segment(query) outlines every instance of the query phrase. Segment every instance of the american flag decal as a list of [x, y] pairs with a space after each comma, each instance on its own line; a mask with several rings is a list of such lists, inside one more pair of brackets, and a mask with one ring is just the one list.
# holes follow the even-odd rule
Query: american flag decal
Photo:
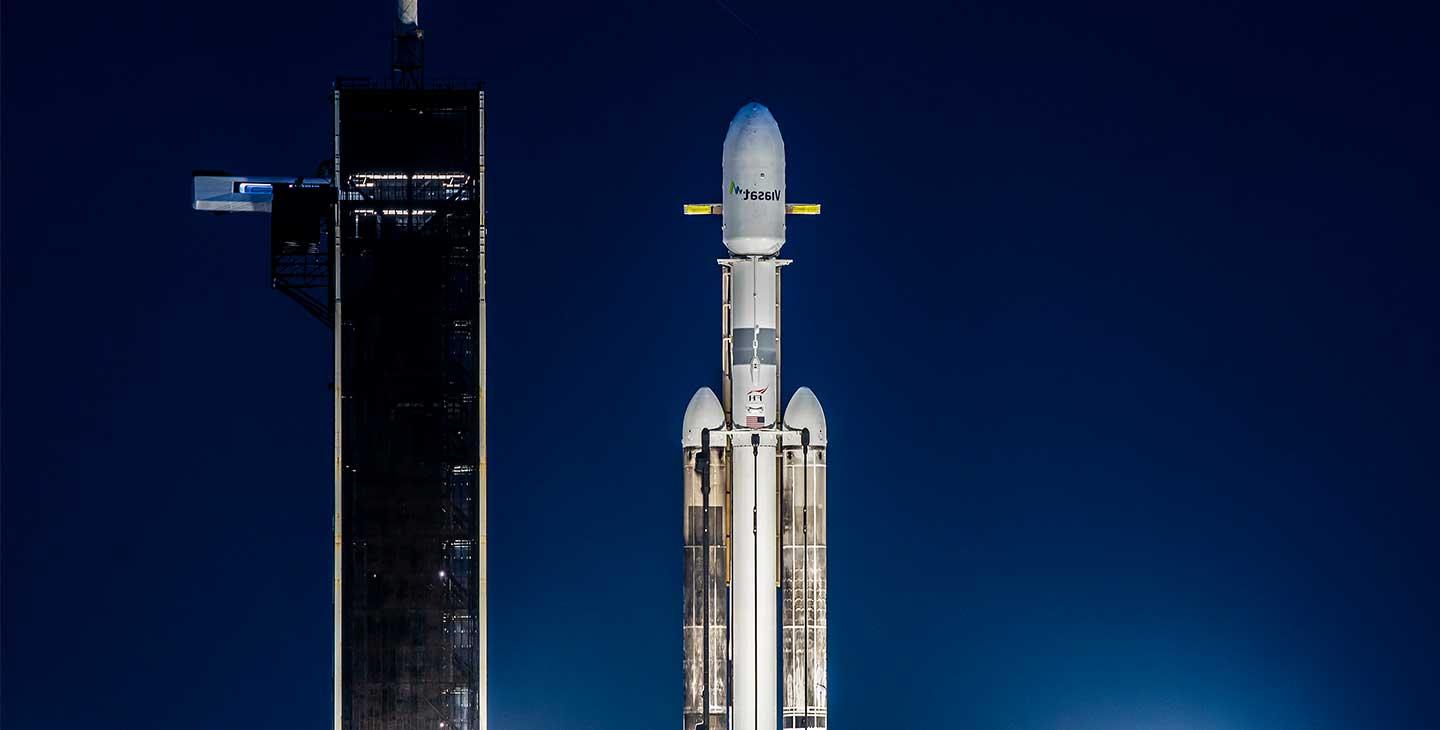
[[747, 415], [745, 419], [745, 426], [748, 428], [764, 428], [764, 416]]

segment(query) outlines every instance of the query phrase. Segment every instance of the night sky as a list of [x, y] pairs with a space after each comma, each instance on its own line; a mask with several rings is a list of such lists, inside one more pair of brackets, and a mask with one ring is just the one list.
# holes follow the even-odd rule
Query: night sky
[[[747, 0], [591, 4], [423, 0], [430, 78], [484, 78], [489, 110], [491, 723], [498, 730], [669, 728], [680, 723], [681, 413], [695, 388], [718, 381], [719, 220], [681, 217], [681, 203], [719, 201], [721, 145], [730, 116], [751, 99], [770, 106], [787, 140], [790, 200], [825, 204], [823, 217], [791, 219], [784, 293], [784, 388], [813, 387], [830, 423], [830, 699], [835, 730], [926, 727], [990, 730], [1228, 730], [1440, 727], [1440, 425], [1440, 219], [1436, 15], [1372, 4], [796, 4]], [[303, 176], [331, 153], [329, 89], [334, 76], [385, 73], [391, 8], [385, 1], [78, 3], [3, 2], [3, 717], [5, 729], [80, 727], [183, 729], [326, 728], [330, 718], [331, 415], [329, 330], [269, 288], [265, 217], [199, 215], [189, 209], [191, 169]]]

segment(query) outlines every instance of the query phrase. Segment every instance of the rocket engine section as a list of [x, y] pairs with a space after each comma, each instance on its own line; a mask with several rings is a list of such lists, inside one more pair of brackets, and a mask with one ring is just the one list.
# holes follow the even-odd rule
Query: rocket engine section
[[785, 410], [781, 527], [782, 532], [781, 619], [783, 671], [782, 728], [827, 728], [826, 517], [826, 458], [827, 436], [823, 409], [810, 388], [800, 387]]
[[[729, 676], [728, 667], [730, 611], [727, 586], [728, 520], [726, 502], [729, 480], [726, 443], [720, 432], [725, 424], [724, 409], [710, 388], [698, 389], [686, 410], [682, 432], [684, 472], [684, 658], [684, 730], [706, 727], [718, 730], [728, 727]], [[718, 433], [714, 440], [708, 435], [711, 429]]]

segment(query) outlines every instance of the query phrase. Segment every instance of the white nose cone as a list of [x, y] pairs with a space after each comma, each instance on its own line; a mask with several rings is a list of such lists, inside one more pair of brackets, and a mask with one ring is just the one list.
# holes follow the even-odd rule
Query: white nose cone
[[407, 31], [414, 31], [418, 26], [418, 0], [397, 0], [397, 23], [400, 30]]
[[723, 407], [711, 389], [702, 387], [692, 396], [685, 412], [682, 429], [682, 447], [699, 447], [701, 443], [701, 430], [706, 429], [721, 429], [725, 423]]
[[825, 415], [822, 407], [811, 389], [802, 386], [793, 395], [784, 412], [784, 426], [792, 430], [809, 429], [811, 445], [826, 446], [828, 441]]
[[784, 143], [777, 123], [767, 108], [756, 102], [743, 107], [732, 120], [724, 143], [722, 165], [724, 179], [722, 239], [727, 249], [736, 256], [771, 256], [779, 252], [785, 241], [785, 164]]

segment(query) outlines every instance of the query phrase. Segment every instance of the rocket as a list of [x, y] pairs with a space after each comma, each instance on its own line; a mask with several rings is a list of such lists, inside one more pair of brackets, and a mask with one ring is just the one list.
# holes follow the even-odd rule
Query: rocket
[[721, 215], [723, 243], [730, 255], [719, 260], [722, 285], [722, 394], [700, 387], [685, 410], [682, 429], [684, 473], [684, 730], [766, 730], [827, 727], [826, 626], [826, 424], [820, 402], [808, 388], [798, 388], [781, 415], [780, 275], [788, 261], [777, 256], [786, 240], [786, 214], [819, 214], [819, 204], [787, 204], [784, 142], [774, 118], [766, 107], [754, 102], [743, 107], [731, 122], [722, 149], [722, 203], [685, 206], [686, 215]]

